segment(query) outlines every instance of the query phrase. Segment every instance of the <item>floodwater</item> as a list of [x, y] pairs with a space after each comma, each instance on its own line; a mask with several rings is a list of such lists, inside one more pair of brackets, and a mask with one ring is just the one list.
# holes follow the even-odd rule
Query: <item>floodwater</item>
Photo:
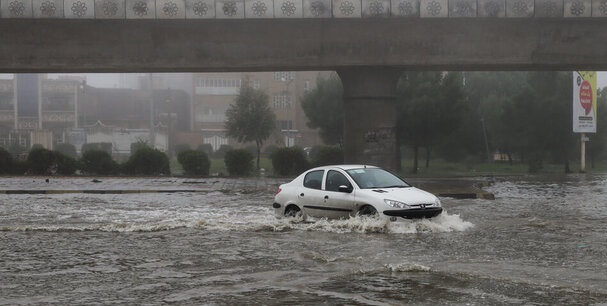
[[[495, 183], [485, 189], [496, 194], [496, 200], [469, 200], [441, 199], [446, 212], [434, 219], [392, 223], [362, 218], [304, 223], [286, 219], [276, 220], [272, 214], [272, 191], [242, 192], [234, 190], [195, 192], [122, 194], [0, 194], [0, 305], [607, 305], [607, 175], [573, 175], [565, 177], [523, 177], [495, 178]], [[154, 180], [115, 181], [115, 188], [148, 189], [154, 185]], [[18, 179], [1, 179], [0, 189], [17, 189], [24, 183]], [[52, 183], [65, 189], [79, 185], [72, 179], [52, 179]]]

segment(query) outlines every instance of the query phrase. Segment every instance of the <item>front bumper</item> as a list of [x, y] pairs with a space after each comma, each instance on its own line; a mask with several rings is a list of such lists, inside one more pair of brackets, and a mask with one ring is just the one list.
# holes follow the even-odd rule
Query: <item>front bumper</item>
[[437, 216], [442, 213], [443, 210], [442, 207], [429, 207], [425, 208], [419, 208], [399, 210], [387, 210], [383, 211], [384, 215], [392, 217], [400, 217], [408, 219], [431, 218]]

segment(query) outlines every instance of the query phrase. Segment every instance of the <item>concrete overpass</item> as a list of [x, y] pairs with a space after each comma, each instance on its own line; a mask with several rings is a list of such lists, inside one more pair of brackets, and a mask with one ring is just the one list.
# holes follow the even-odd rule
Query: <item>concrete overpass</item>
[[345, 88], [346, 131], [345, 140], [347, 162], [367, 162], [394, 168], [396, 163], [393, 128], [395, 121], [394, 103], [396, 83], [401, 71], [410, 69], [459, 70], [607, 70], [607, 0], [239, 0], [0, 0], [0, 73], [34, 72], [187, 72], [307, 70], [337, 70]]

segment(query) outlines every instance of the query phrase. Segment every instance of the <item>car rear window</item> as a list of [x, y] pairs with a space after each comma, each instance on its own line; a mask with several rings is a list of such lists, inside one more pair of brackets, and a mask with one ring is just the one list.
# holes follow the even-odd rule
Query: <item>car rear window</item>
[[313, 171], [306, 174], [304, 178], [304, 187], [314, 189], [321, 189], [321, 185], [322, 179], [324, 172], [324, 170], [316, 170], [318, 171]]

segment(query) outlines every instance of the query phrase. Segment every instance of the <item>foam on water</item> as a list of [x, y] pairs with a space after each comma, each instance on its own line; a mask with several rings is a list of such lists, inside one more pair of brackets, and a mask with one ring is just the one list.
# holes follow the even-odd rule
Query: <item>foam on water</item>
[[229, 231], [279, 232], [292, 231], [314, 231], [336, 233], [378, 233], [403, 234], [463, 231], [473, 227], [472, 223], [462, 220], [459, 215], [446, 212], [432, 219], [412, 220], [402, 219], [396, 222], [391, 222], [384, 218], [356, 217], [338, 220], [312, 219], [305, 221], [292, 218], [278, 219], [274, 217], [273, 210], [268, 203], [272, 202], [271, 195], [263, 194], [253, 194], [243, 195], [215, 192], [202, 195], [184, 194], [98, 195], [11, 195], [0, 209], [0, 231], [91, 231], [114, 232], [153, 232], [189, 228], [198, 230]]
[[459, 215], [450, 215], [446, 212], [439, 216], [432, 219], [408, 220], [393, 222], [379, 218], [357, 217], [336, 220], [320, 219], [305, 222], [299, 219], [291, 218], [276, 219], [268, 210], [256, 215], [242, 216], [230, 214], [209, 214], [205, 216], [199, 215], [194, 218], [183, 216], [179, 218], [160, 220], [150, 220], [144, 221], [140, 218], [136, 221], [127, 221], [123, 220], [88, 223], [36, 224], [21, 224], [0, 227], [0, 231], [92, 231], [115, 232], [146, 232], [163, 231], [184, 228], [190, 228], [219, 231], [245, 231], [268, 232], [303, 231], [314, 231], [338, 233], [379, 233], [402, 234], [449, 232], [458, 231], [464, 231], [474, 226], [472, 223], [462, 220]]
[[419, 264], [406, 262], [405, 263], [395, 264], [387, 264], [384, 266], [388, 271], [393, 272], [430, 272], [431, 268], [427, 266]]

